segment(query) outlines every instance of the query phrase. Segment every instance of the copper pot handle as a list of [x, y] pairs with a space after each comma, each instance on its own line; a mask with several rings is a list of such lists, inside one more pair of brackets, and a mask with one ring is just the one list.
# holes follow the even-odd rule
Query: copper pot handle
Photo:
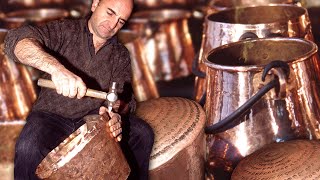
[[235, 126], [236, 125], [235, 120], [240, 116], [247, 111], [270, 90], [276, 87], [277, 97], [285, 97], [285, 85], [286, 79], [288, 79], [290, 71], [288, 64], [283, 61], [273, 61], [267, 65], [264, 69], [262, 76], [262, 81], [265, 81], [265, 77], [270, 70], [272, 71], [270, 72], [275, 74], [275, 79], [274, 79], [267, 84], [262, 87], [259, 91], [236, 110], [225, 118], [217, 123], [213, 125], [205, 127], [205, 133], [210, 134], [216, 134], [227, 130]]

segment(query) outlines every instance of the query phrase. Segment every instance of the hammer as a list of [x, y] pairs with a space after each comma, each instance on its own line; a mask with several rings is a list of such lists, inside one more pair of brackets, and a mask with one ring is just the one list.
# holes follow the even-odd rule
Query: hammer
[[[108, 111], [111, 112], [112, 108], [113, 105], [118, 98], [116, 91], [116, 82], [112, 82], [109, 93], [88, 88], [85, 95], [86, 96], [101, 99], [107, 100], [108, 102]], [[56, 88], [53, 82], [50, 80], [39, 78], [37, 84], [39, 86], [44, 87], [52, 89], [56, 89]]]

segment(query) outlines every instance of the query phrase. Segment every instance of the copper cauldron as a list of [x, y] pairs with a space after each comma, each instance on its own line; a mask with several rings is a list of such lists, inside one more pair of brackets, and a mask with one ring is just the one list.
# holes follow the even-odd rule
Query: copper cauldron
[[144, 50], [142, 47], [141, 41], [139, 41], [139, 37], [138, 34], [130, 30], [122, 30], [118, 33], [118, 37], [120, 41], [124, 44], [129, 51], [130, 53], [132, 69], [133, 79], [133, 87], [135, 96], [138, 102], [143, 101], [150, 99], [156, 98], [160, 97], [159, 96], [158, 90], [154, 79], [151, 71], [147, 63], [146, 57], [142, 55], [145, 54]]
[[[320, 98], [319, 94], [320, 80], [319, 58], [317, 52], [317, 47], [312, 41], [295, 38], [267, 38], [263, 39], [246, 40], [221, 46], [209, 52], [205, 61], [207, 68], [207, 91], [205, 108], [207, 116], [207, 125], [206, 129], [207, 137], [207, 172], [209, 177], [214, 177], [216, 170], [220, 168], [225, 172], [231, 172], [238, 161], [265, 145], [275, 141], [279, 142], [297, 138], [308, 139], [320, 139], [320, 128], [319, 124], [320, 110]], [[279, 68], [279, 64], [285, 65], [285, 69]], [[271, 68], [271, 75], [267, 74]]]
[[109, 135], [108, 128], [106, 128], [106, 121], [100, 119], [100, 115], [90, 115], [85, 117], [86, 123], [79, 128], [61, 143], [46, 156], [39, 165], [36, 170], [37, 176], [42, 179], [103, 179], [120, 180], [125, 179], [129, 176], [130, 169], [118, 143]]
[[206, 90], [205, 79], [205, 70], [204, 59], [207, 53], [214, 48], [233, 42], [250, 38], [259, 38], [280, 36], [281, 37], [295, 37], [308, 39], [313, 41], [313, 37], [311, 27], [311, 23], [309, 19], [307, 10], [305, 8], [286, 4], [280, 4], [276, 5], [242, 7], [240, 7], [231, 9], [208, 15], [205, 21], [201, 47], [198, 59], [194, 61], [194, 71], [197, 76], [195, 82], [194, 98], [199, 103], [204, 96]]
[[30, 74], [25, 65], [19, 64], [14, 62], [5, 55], [3, 48], [4, 48], [3, 41], [7, 31], [6, 29], [0, 29], [0, 78], [0, 121], [24, 120], [28, 114], [30, 110], [32, 105], [36, 98], [36, 94]]
[[139, 34], [141, 43], [145, 51], [143, 55], [146, 57], [148, 65], [156, 82], [160, 80], [169, 81], [176, 78], [187, 76], [191, 74], [191, 68], [194, 51], [191, 37], [188, 26], [188, 19], [191, 15], [190, 11], [174, 9], [166, 9], [162, 10], [157, 10], [141, 11], [133, 14], [128, 24], [128, 28]]

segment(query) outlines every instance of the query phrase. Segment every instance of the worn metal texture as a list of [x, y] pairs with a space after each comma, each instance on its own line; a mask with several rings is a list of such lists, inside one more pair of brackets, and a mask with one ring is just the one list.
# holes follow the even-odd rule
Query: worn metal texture
[[119, 145], [114, 138], [109, 135], [108, 128], [106, 128], [106, 122], [100, 119], [100, 115], [91, 115], [86, 117], [86, 123], [73, 133], [58, 146], [49, 153], [42, 161], [37, 168], [36, 173], [41, 179], [104, 179], [119, 180], [126, 179], [130, 173], [130, 169]]
[[154, 131], [155, 135], [155, 140], [150, 159], [149, 171], [150, 179], [174, 179], [178, 180], [187, 179], [192, 179], [199, 180], [204, 178], [204, 161], [205, 143], [204, 132], [205, 114], [201, 106], [195, 102], [184, 98], [174, 97], [161, 97], [163, 98], [153, 99], [139, 103], [137, 109], [137, 115], [150, 124]]
[[320, 154], [320, 141], [298, 140], [293, 141], [284, 142], [278, 143], [274, 143], [266, 146], [243, 159], [238, 165], [234, 171], [231, 179], [233, 180], [256, 179], [254, 180], [273, 179], [292, 179], [296, 180], [313, 179], [320, 179], [320, 164], [319, 160]]

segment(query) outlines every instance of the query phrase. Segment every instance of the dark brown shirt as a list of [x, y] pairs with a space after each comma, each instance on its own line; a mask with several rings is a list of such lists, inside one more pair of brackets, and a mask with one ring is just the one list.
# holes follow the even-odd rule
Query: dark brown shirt
[[[13, 52], [18, 41], [24, 38], [34, 38], [41, 42], [49, 53], [55, 56], [66, 68], [82, 78], [88, 88], [106, 91], [107, 92], [112, 81], [117, 82], [118, 92], [123, 101], [130, 102], [131, 109], [135, 109], [135, 103], [131, 87], [131, 66], [129, 53], [125, 46], [118, 42], [117, 38], [113, 37], [108, 40], [100, 50], [96, 54], [93, 44], [93, 37], [88, 28], [87, 18], [79, 20], [68, 20], [54, 21], [40, 27], [32, 26], [26, 26], [16, 29], [10, 30], [7, 35], [5, 41], [5, 53], [13, 60], [18, 61]], [[33, 107], [33, 110], [39, 110], [58, 114], [67, 118], [79, 118], [84, 116], [90, 112], [98, 109], [106, 101], [88, 97], [85, 97], [81, 99], [64, 97], [63, 95], [59, 95], [55, 90], [45, 88], [41, 88], [38, 98]], [[44, 78], [51, 79], [50, 74], [44, 74]]]

